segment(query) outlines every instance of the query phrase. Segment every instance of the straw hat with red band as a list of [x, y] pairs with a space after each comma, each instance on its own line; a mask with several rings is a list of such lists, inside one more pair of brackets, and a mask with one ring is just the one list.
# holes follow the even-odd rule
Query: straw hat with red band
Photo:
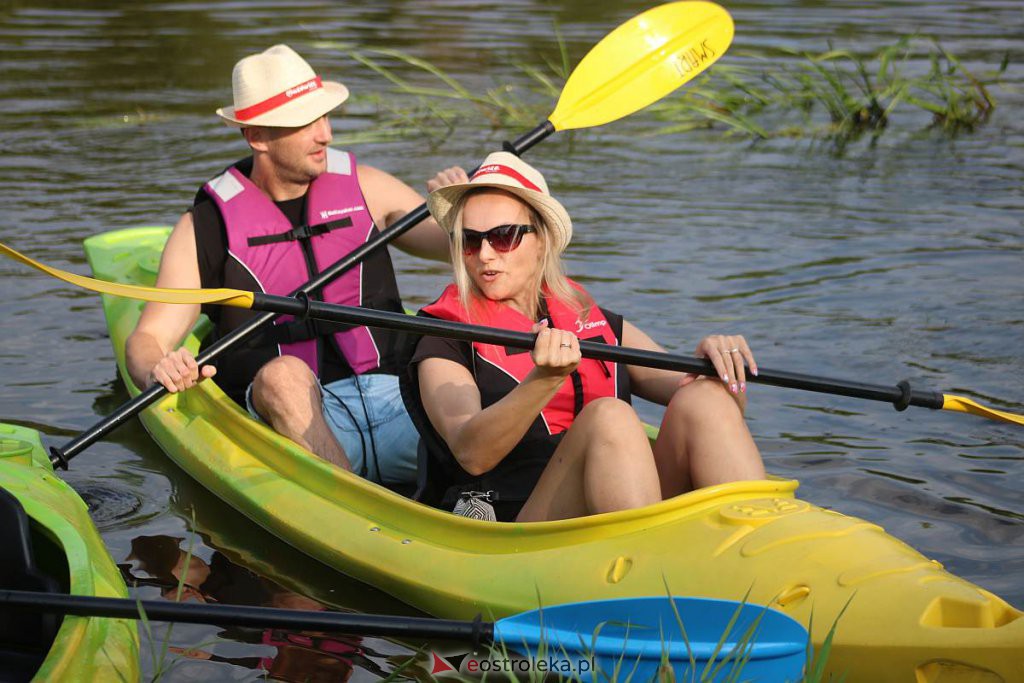
[[257, 126], [280, 127], [300, 127], [309, 124], [342, 104], [348, 97], [348, 91], [344, 84], [322, 80], [305, 60], [288, 46], [280, 44], [254, 55], [246, 56], [235, 65], [232, 76], [234, 106], [221, 108], [216, 112], [227, 125], [236, 127]]
[[572, 235], [572, 224], [566, 209], [551, 196], [543, 176], [540, 172], [513, 154], [506, 152], [496, 152], [489, 155], [467, 183], [452, 185], [440, 188], [430, 193], [427, 202], [428, 209], [439, 225], [449, 233], [453, 232], [458, 218], [455, 209], [463, 195], [472, 190], [480, 188], [497, 188], [517, 196], [537, 211], [549, 227], [556, 251], [560, 253], [568, 246]]

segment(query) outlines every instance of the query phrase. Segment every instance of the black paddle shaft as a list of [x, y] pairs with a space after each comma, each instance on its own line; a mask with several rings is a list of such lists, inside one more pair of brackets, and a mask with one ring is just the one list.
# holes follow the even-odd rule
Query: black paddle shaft
[[[434, 336], [532, 350], [536, 338], [534, 334], [508, 331], [479, 325], [471, 325], [409, 315], [326, 303], [305, 298], [287, 298], [256, 293], [251, 307], [256, 310], [270, 310], [276, 313], [348, 324], [410, 332], [426, 336]], [[790, 372], [759, 369], [759, 374], [746, 378], [750, 382], [891, 403], [900, 411], [913, 406], [942, 409], [944, 396], [938, 392], [912, 389], [907, 381], [889, 386], [835, 379]], [[580, 350], [584, 357], [633, 365], [686, 372], [717, 377], [717, 372], [710, 360], [706, 359], [609, 345], [596, 342], [580, 341]]]
[[0, 590], [0, 607], [93, 617], [137, 619], [144, 615], [147, 620], [182, 623], [321, 631], [366, 636], [457, 640], [477, 645], [493, 642], [493, 624], [478, 620], [472, 621], [441, 620], [432, 618], [353, 614], [324, 611], [294, 610], [238, 605], [211, 605], [162, 601], [138, 601], [126, 599], [8, 590]]
[[[50, 447], [51, 463], [66, 470], [69, 460], [113, 430], [128, 421], [154, 402], [163, 397], [167, 390], [162, 384], [156, 383], [151, 386], [61, 447]], [[376, 237], [351, 252], [289, 295], [313, 294], [367, 258], [370, 254], [386, 245], [418, 224], [428, 216], [427, 204], [423, 204], [383, 231]], [[251, 338], [256, 331], [276, 318], [278, 314], [270, 312], [254, 318], [224, 336], [200, 354], [196, 360], [199, 365], [207, 364]], [[519, 156], [555, 132], [553, 124], [546, 120], [534, 129], [511, 143], [505, 142], [505, 149]]]

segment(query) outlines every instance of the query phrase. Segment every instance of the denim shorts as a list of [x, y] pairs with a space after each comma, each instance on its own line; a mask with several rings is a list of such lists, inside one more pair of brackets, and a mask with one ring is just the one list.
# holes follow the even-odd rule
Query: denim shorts
[[[342, 379], [320, 387], [324, 417], [351, 464], [353, 472], [376, 483], [387, 484], [416, 483], [418, 435], [401, 399], [398, 376], [384, 374], [368, 374]], [[251, 384], [246, 393], [247, 409], [255, 418], [261, 419], [251, 402]]]

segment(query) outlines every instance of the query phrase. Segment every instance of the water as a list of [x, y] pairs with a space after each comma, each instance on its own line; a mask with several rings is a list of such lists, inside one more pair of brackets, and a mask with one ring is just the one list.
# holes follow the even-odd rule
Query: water
[[[1024, 412], [1024, 225], [1024, 125], [1021, 121], [1024, 11], [1012, 2], [759, 2], [726, 3], [737, 23], [737, 39], [724, 64], [779, 46], [822, 52], [828, 40], [865, 56], [911, 32], [935, 36], [975, 72], [991, 70], [1008, 50], [1012, 57], [992, 120], [976, 132], [951, 139], [926, 128], [927, 116], [901, 113], [874, 145], [862, 140], [836, 156], [827, 144], [787, 139], [752, 142], [712, 131], [644, 138], [662, 124], [644, 112], [596, 131], [558, 136], [529, 153], [573, 215], [578, 230], [567, 265], [610, 308], [619, 310], [669, 348], [689, 353], [702, 335], [733, 330], [745, 334], [763, 367], [890, 384], [903, 379], [1016, 412]], [[376, 108], [361, 95], [386, 89], [382, 79], [318, 40], [403, 48], [480, 88], [516, 78], [515, 60], [540, 64], [539, 54], [557, 55], [551, 24], [557, 20], [574, 60], [616, 24], [646, 7], [644, 2], [302, 2], [50, 2], [0, 4], [0, 193], [5, 205], [1, 239], [47, 263], [86, 273], [80, 240], [107, 229], [174, 222], [202, 181], [245, 152], [238, 133], [221, 125], [212, 110], [230, 102], [230, 70], [236, 59], [280, 41], [294, 45], [324, 76], [345, 81], [356, 97], [334, 128], [342, 136], [372, 127]], [[751, 390], [750, 423], [771, 472], [801, 479], [801, 495], [818, 504], [869, 519], [972, 581], [1024, 606], [1024, 511], [1018, 487], [1024, 473], [1024, 438], [1019, 428], [954, 413], [912, 409], [902, 414], [878, 404], [757, 386]], [[189, 575], [210, 598], [266, 604], [327, 604], [383, 613], [410, 613], [390, 598], [300, 557], [210, 496], [170, 464], [135, 423], [82, 454], [65, 478], [88, 498], [111, 554], [147, 582], [132, 591], [146, 599], [161, 595], [160, 577], [190, 546], [197, 558]], [[118, 381], [97, 298], [5, 261], [0, 262], [0, 420], [35, 426], [61, 444], [127, 398]], [[176, 626], [169, 642], [213, 654], [166, 655], [171, 679], [212, 678], [259, 679], [261, 665], [287, 679], [296, 660], [309, 676], [309, 654], [334, 648], [316, 675], [342, 676], [351, 664], [356, 679], [377, 679], [408, 646], [375, 639], [334, 644], [289, 642], [284, 635]], [[358, 156], [422, 189], [426, 178], [450, 163], [469, 165], [521, 130], [495, 130], [481, 117], [438, 146], [418, 140], [360, 145]], [[412, 305], [431, 300], [445, 282], [442, 268], [397, 256], [402, 292]], [[144, 644], [143, 671], [152, 676], [161, 665]]]

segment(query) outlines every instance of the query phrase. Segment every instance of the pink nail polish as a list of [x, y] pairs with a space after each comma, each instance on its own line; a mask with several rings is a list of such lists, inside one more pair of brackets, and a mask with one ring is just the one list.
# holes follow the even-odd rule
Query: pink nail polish
[[729, 381], [728, 375], [724, 375], [723, 374], [722, 379], [724, 383], [728, 383]]
[[734, 384], [731, 384], [731, 391], [735, 394], [739, 393], [738, 392], [738, 391], [736, 383], [732, 383]]
[[744, 382], [743, 381], [740, 385], [740, 390], [741, 392], [745, 392], [746, 390], [746, 383]]

